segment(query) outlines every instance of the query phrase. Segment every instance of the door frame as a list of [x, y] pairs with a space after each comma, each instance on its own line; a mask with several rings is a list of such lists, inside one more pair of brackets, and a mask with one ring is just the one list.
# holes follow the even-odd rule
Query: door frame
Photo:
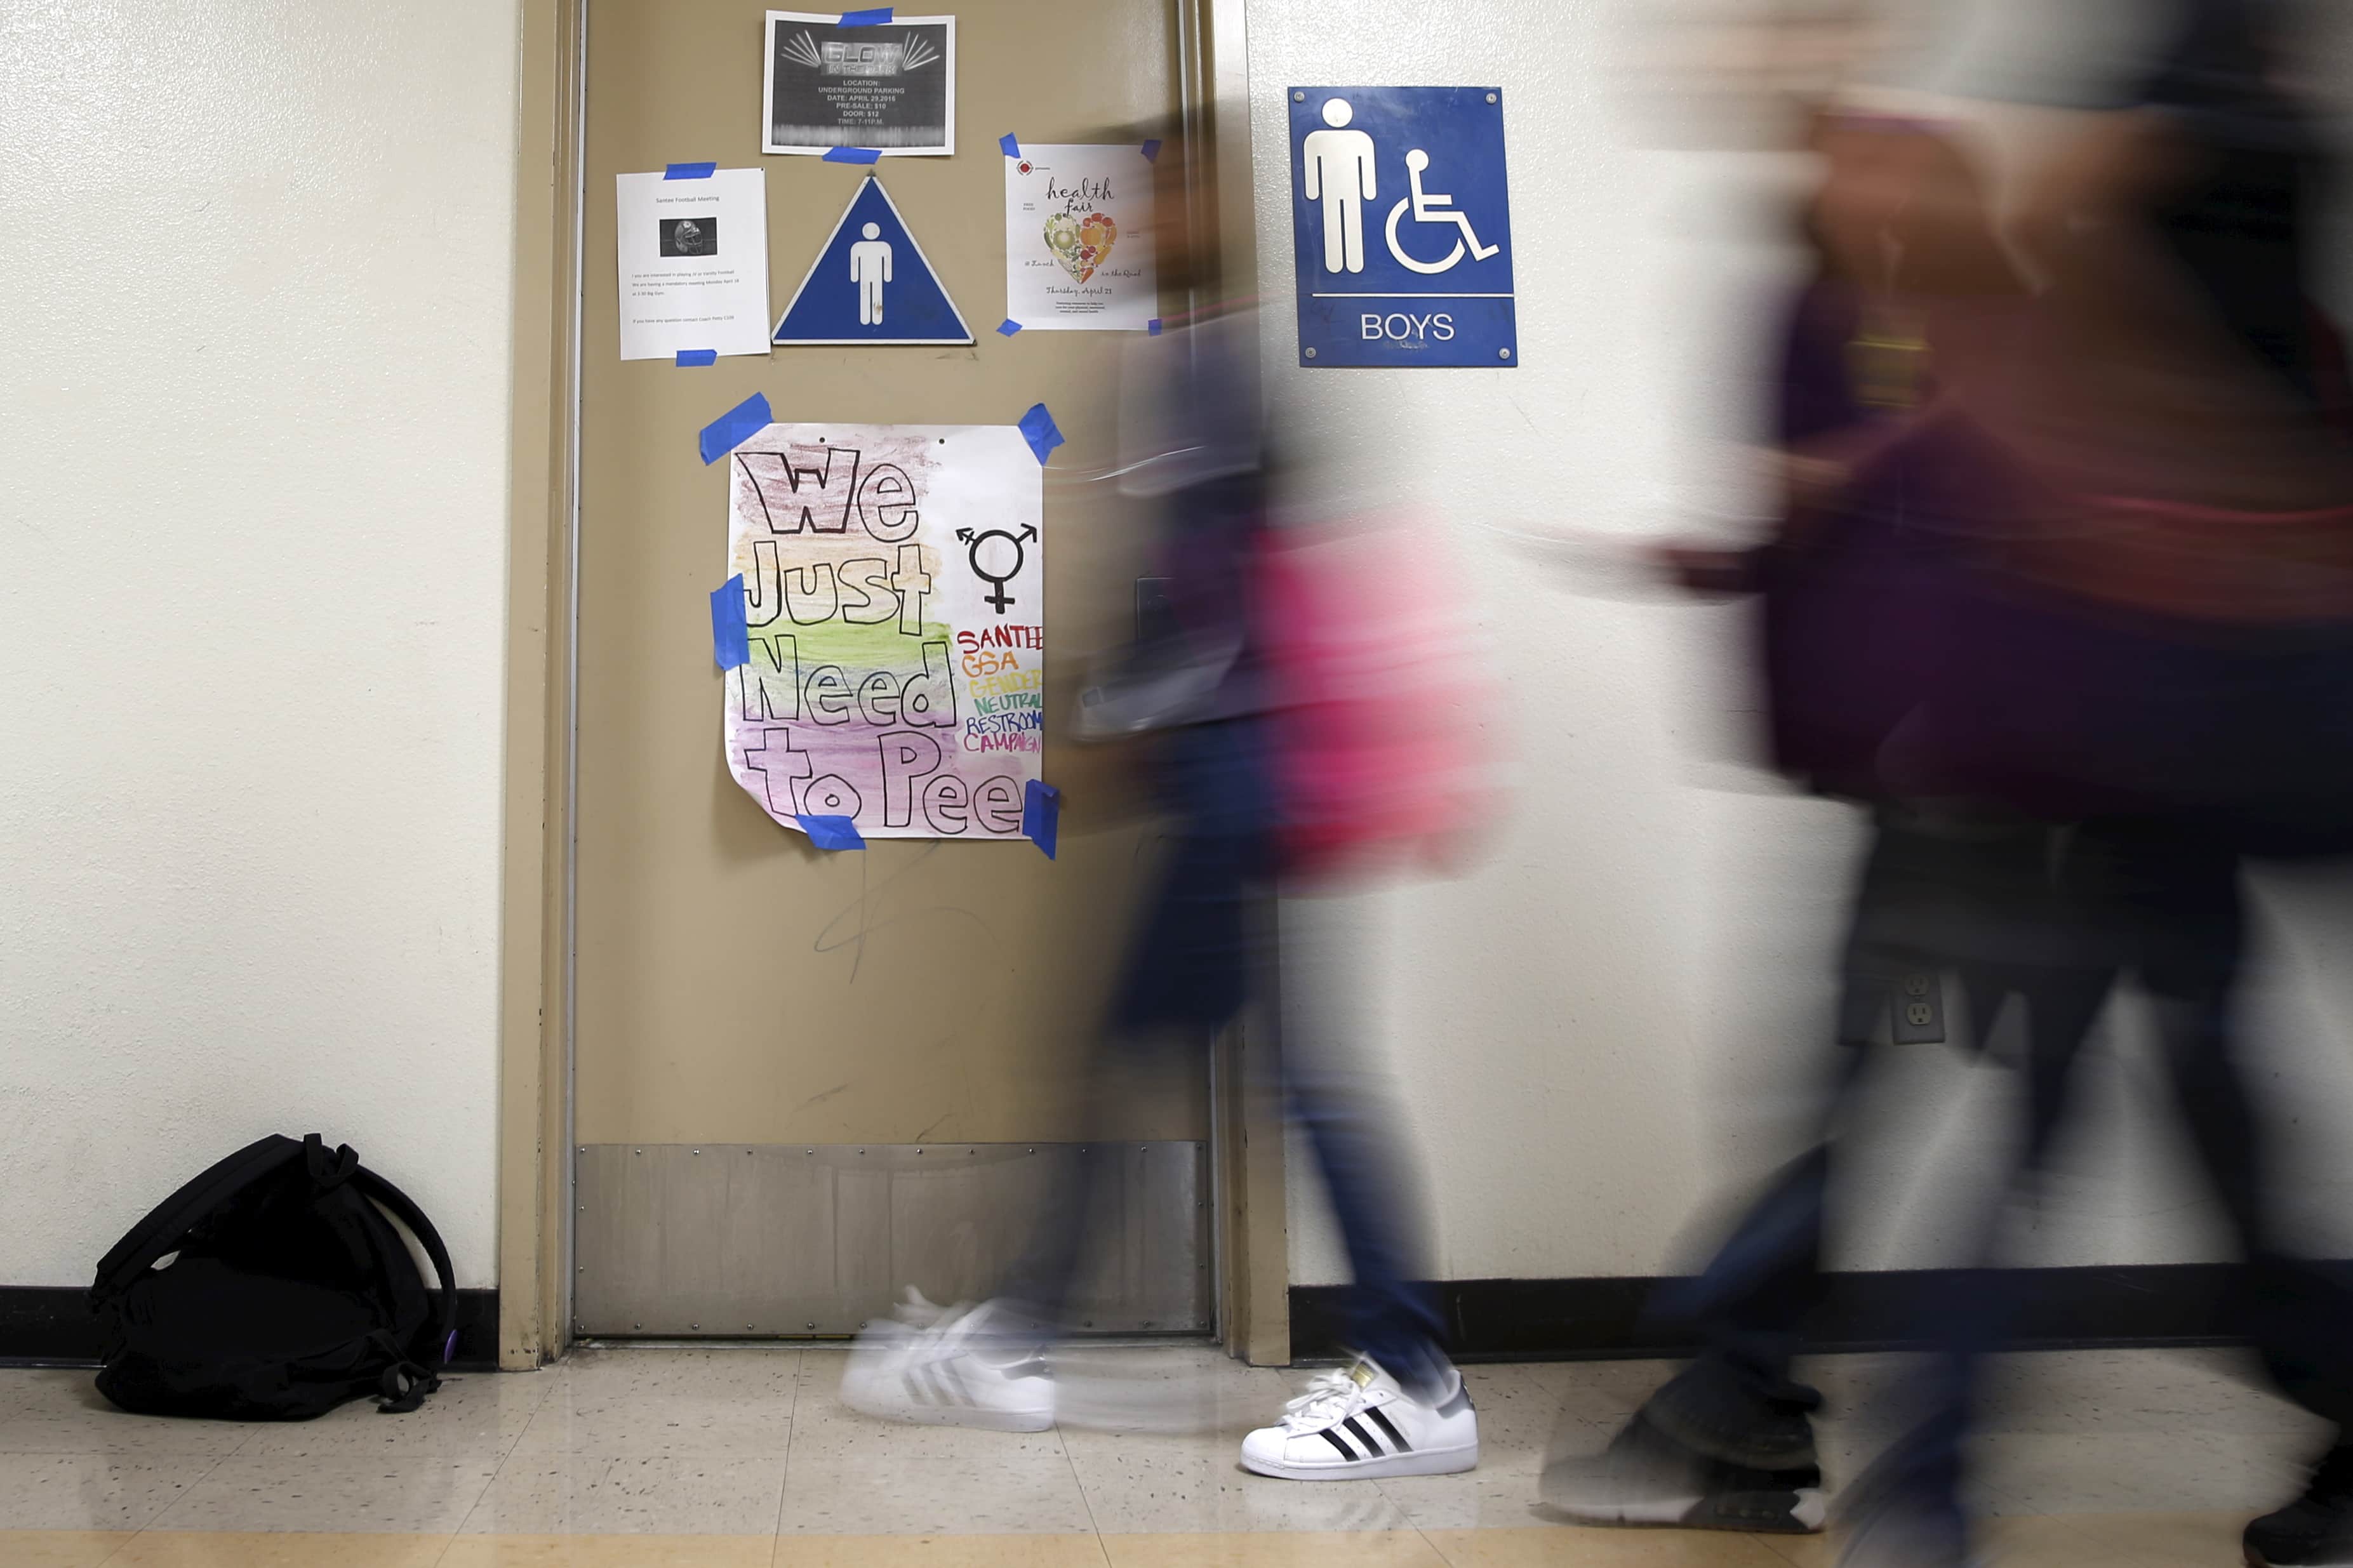
[[[499, 1363], [523, 1370], [560, 1358], [573, 1342], [573, 1059], [579, 360], [583, 300], [587, 0], [518, 0], [518, 63], [500, 992], [498, 1205]], [[1212, 1056], [1212, 1184], [1219, 1199], [1213, 1235], [1219, 1324], [1229, 1352], [1259, 1365], [1290, 1361], [1287, 1230], [1276, 1030], [1265, 1007], [1220, 1036]], [[1174, 37], [1186, 127], [1209, 149], [1218, 232], [1228, 279], [1256, 278], [1245, 0], [1176, 0]]]
[[499, 1362], [507, 1370], [533, 1368], [561, 1356], [570, 1344], [570, 1037], [575, 516], [586, 0], [519, 0], [505, 732], [501, 926], [498, 1197]]

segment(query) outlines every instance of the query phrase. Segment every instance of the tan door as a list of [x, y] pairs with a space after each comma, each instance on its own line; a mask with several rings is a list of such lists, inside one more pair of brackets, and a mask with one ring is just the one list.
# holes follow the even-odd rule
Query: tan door
[[[592, 0], [588, 16], [579, 566], [575, 1027], [576, 1325], [589, 1335], [850, 1332], [904, 1284], [946, 1299], [974, 1293], [1018, 1249], [1038, 1195], [1069, 1173], [1080, 1141], [1119, 1139], [1117, 1227], [1082, 1305], [1099, 1329], [1209, 1330], [1207, 1100], [1199, 1055], [1100, 1125], [1076, 1123], [1076, 1072], [1154, 849], [1122, 757], [1075, 748], [1060, 733], [1080, 653], [1124, 635], [1134, 617], [1139, 521], [1087, 474], [1112, 468], [1117, 333], [993, 332], [1005, 307], [1001, 135], [1064, 142], [1176, 110], [1172, 0], [959, 0], [902, 9], [956, 16], [956, 155], [884, 158], [874, 169], [977, 339], [976, 346], [791, 348], [693, 370], [617, 357], [614, 174], [701, 160], [766, 169], [772, 322], [869, 171], [798, 156], [761, 156], [763, 6], [740, 0]], [[1050, 863], [1029, 844], [877, 841], [866, 851], [826, 855], [772, 822], [728, 774], [707, 605], [726, 552], [726, 467], [699, 460], [698, 430], [756, 390], [781, 421], [1006, 426], [1043, 400], [1068, 438], [1047, 470], [1049, 779], [1065, 791], [1061, 858]]]

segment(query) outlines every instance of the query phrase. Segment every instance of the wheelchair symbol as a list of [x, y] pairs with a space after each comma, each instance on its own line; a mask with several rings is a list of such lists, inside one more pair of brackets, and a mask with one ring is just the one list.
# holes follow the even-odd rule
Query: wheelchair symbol
[[[1499, 247], [1482, 244], [1467, 215], [1453, 208], [1451, 195], [1426, 193], [1422, 178], [1431, 161], [1428, 153], [1418, 147], [1406, 153], [1411, 195], [1398, 202], [1388, 216], [1385, 235], [1388, 249], [1399, 263], [1418, 274], [1433, 275], [1449, 271], [1461, 260], [1467, 246], [1472, 260], [1484, 260], [1499, 253]], [[1407, 253], [1398, 241], [1398, 226], [1409, 206], [1416, 224], [1454, 225], [1461, 230], [1450, 252], [1440, 260], [1426, 263]]]
[[955, 538], [967, 545], [968, 561], [974, 575], [989, 584], [994, 591], [984, 599], [1001, 616], [1015, 601], [1005, 593], [1005, 584], [1019, 574], [1026, 562], [1025, 542], [1038, 538], [1036, 527], [1026, 525], [1018, 535], [999, 529], [976, 532], [969, 529], [957, 530]]

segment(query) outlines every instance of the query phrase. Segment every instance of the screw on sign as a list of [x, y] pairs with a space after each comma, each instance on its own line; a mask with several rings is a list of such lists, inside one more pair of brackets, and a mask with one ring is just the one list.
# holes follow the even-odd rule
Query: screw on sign
[[956, 531], [957, 541], [966, 544], [969, 563], [975, 575], [990, 584], [993, 591], [985, 600], [1001, 617], [1016, 601], [1005, 593], [1005, 584], [1019, 575], [1026, 560], [1026, 543], [1038, 538], [1036, 527], [1025, 525], [1018, 534], [1002, 530], [974, 531], [967, 529]]

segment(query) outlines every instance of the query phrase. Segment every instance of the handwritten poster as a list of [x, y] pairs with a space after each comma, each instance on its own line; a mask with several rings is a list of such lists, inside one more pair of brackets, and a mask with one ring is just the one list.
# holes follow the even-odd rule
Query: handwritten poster
[[1007, 159], [1008, 319], [1023, 329], [1146, 331], [1159, 313], [1152, 228], [1154, 163], [1140, 145], [1024, 144]]
[[769, 425], [731, 453], [728, 575], [742, 574], [750, 662], [727, 673], [725, 741], [732, 776], [780, 823], [796, 828], [801, 816], [849, 816], [863, 837], [1020, 838], [1026, 784], [1041, 776], [1044, 621], [1040, 464], [1018, 426]]

